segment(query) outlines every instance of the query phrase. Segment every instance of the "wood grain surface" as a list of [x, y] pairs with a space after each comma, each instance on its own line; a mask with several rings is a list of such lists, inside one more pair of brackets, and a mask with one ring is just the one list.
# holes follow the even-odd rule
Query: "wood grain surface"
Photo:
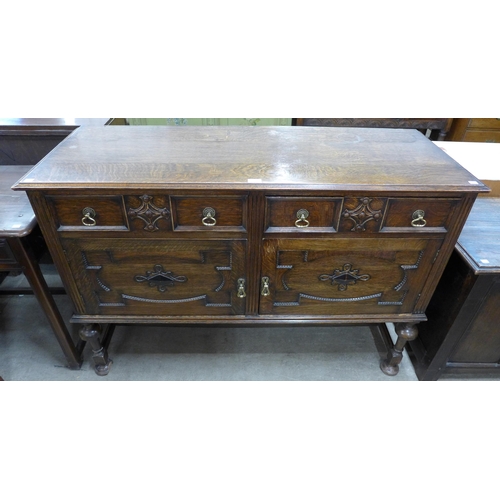
[[16, 189], [48, 189], [70, 185], [82, 188], [102, 189], [110, 186], [127, 188], [130, 184], [143, 187], [188, 187], [195, 189], [245, 187], [249, 189], [284, 189], [301, 189], [305, 183], [311, 189], [354, 189], [424, 191], [475, 191], [488, 190], [483, 184], [416, 130], [388, 129], [293, 127], [184, 127], [152, 126], [137, 127], [115, 126], [81, 128], [76, 131], [42, 160], [34, 171], [17, 185]]

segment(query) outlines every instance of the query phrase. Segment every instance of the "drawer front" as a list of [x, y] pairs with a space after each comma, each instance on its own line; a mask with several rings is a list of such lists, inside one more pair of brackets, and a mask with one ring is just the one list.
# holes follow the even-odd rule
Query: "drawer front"
[[492, 129], [499, 129], [500, 132], [500, 119], [496, 118], [482, 119], [480, 119], [475, 118], [470, 120], [468, 126], [469, 128]]
[[46, 199], [52, 207], [55, 216], [55, 220], [59, 231], [65, 231], [84, 230], [88, 231], [109, 230], [128, 230], [128, 226], [122, 196], [50, 196]]
[[298, 233], [325, 232], [337, 232], [338, 230], [341, 209], [342, 205], [342, 198], [319, 197], [271, 197], [266, 198], [266, 233], [287, 232]]
[[171, 196], [173, 226], [175, 231], [230, 231], [243, 232], [246, 230], [247, 196], [222, 196], [218, 197], [202, 196]]
[[487, 142], [496, 143], [500, 142], [500, 130], [478, 130], [470, 129], [465, 132], [463, 137], [463, 141], [470, 142]]
[[409, 239], [405, 238], [363, 239], [336, 238], [334, 243], [326, 239], [268, 240], [264, 242], [263, 273], [261, 280], [260, 314], [299, 315], [330, 315], [411, 313], [424, 285], [442, 240], [434, 239]]
[[429, 232], [446, 232], [457, 208], [460, 203], [461, 199], [437, 199], [415, 198], [388, 198], [386, 213], [381, 228], [382, 232], [406, 231]]
[[246, 298], [245, 241], [216, 241], [206, 242], [194, 241], [118, 239], [111, 238], [83, 239], [63, 238], [62, 243], [75, 281], [85, 304], [85, 310], [80, 314], [121, 315], [159, 315], [163, 316], [200, 315], [212, 316], [234, 314], [244, 314]]

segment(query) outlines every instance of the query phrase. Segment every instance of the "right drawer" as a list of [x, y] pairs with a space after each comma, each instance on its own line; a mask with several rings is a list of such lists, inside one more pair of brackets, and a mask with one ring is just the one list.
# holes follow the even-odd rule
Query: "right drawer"
[[449, 198], [389, 198], [387, 202], [386, 212], [380, 230], [382, 232], [395, 232], [412, 230], [413, 231], [446, 232], [453, 218], [455, 212], [461, 201], [460, 198], [453, 199]]

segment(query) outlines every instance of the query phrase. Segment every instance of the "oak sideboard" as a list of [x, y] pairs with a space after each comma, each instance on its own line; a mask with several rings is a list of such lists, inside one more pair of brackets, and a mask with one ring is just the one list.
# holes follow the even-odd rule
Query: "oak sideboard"
[[404, 345], [418, 336], [417, 324], [427, 319], [424, 313], [477, 195], [488, 188], [416, 130], [353, 128], [292, 127], [219, 127], [117, 126], [76, 130], [17, 183], [13, 189], [26, 191], [61, 278], [74, 306], [72, 321], [81, 324], [80, 336], [92, 345], [96, 374], [107, 374], [111, 364], [106, 347], [100, 341], [102, 325], [131, 323], [282, 324], [381, 324], [393, 321], [398, 338], [380, 367], [387, 375], [397, 375]]

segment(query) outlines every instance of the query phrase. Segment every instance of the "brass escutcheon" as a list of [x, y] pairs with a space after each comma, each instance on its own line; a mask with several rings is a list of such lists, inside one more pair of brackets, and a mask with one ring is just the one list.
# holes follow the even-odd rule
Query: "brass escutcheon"
[[206, 207], [203, 211], [203, 215], [202, 222], [205, 226], [214, 226], [216, 225], [215, 212], [216, 214], [215, 209], [214, 209], [210, 207]]
[[237, 298], [242, 298], [246, 297], [245, 286], [245, 279], [241, 278], [239, 278], [237, 282], [238, 284]]
[[82, 210], [82, 213], [84, 217], [82, 219], [82, 223], [87, 226], [95, 226], [96, 224], [96, 219], [95, 221], [96, 214], [95, 210], [89, 207], [87, 207]]
[[296, 215], [297, 216], [297, 220], [295, 222], [295, 226], [299, 228], [307, 228], [310, 224], [310, 223], [307, 219], [308, 216], [309, 218], [309, 212], [305, 209], [299, 209]]
[[261, 283], [262, 283], [261, 294], [263, 296], [268, 296], [270, 295], [269, 284], [269, 277], [265, 277], [267, 276], [263, 277], [262, 276]]
[[417, 210], [412, 214], [412, 218], [411, 225], [414, 227], [424, 227], [426, 224], [426, 220], [424, 219], [425, 213], [423, 210]]

